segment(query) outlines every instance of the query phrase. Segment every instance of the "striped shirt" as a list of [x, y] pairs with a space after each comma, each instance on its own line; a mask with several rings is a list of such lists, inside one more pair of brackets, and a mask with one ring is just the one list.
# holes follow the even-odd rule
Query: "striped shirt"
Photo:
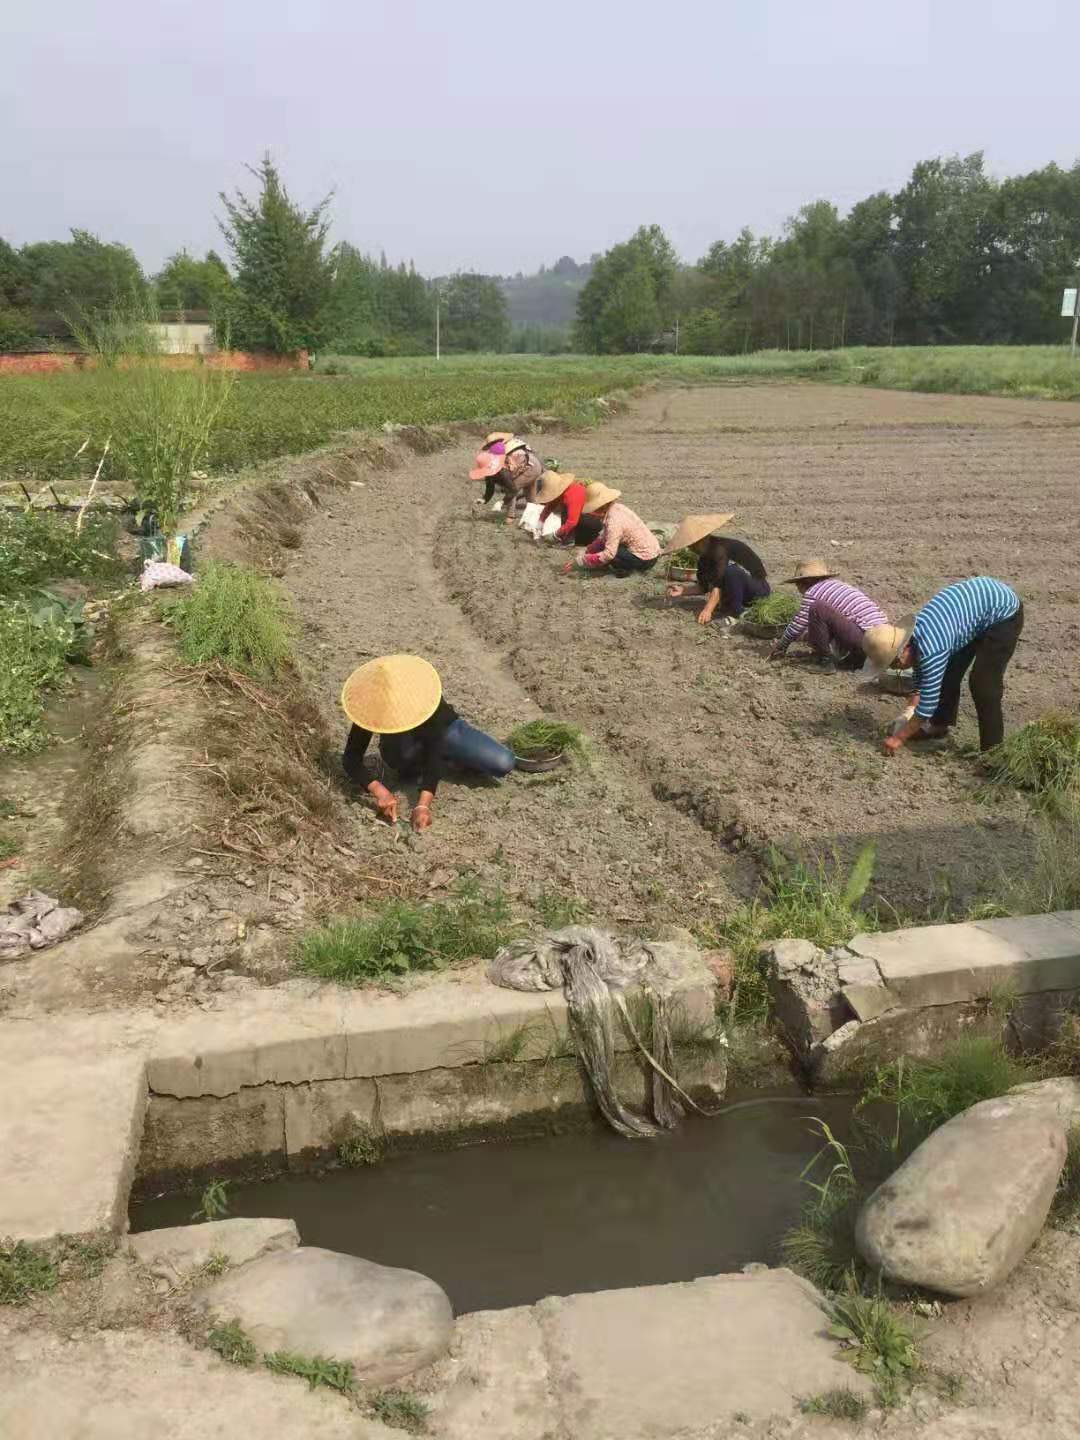
[[1015, 615], [1021, 603], [1017, 593], [1004, 583], [990, 577], [979, 576], [951, 584], [936, 594], [917, 615], [911, 637], [915, 652], [915, 681], [920, 696], [915, 714], [922, 719], [931, 719], [937, 710], [945, 672], [952, 656], [976, 640], [993, 626]]
[[806, 632], [811, 612], [815, 605], [829, 606], [864, 631], [872, 626], [888, 623], [886, 614], [867, 596], [857, 588], [835, 578], [826, 578], [810, 586], [803, 594], [801, 607], [783, 633], [779, 648], [785, 649]]
[[619, 502], [614, 502], [605, 516], [603, 529], [599, 537], [582, 555], [580, 563], [587, 567], [598, 567], [610, 563], [615, 557], [620, 546], [625, 546], [633, 555], [644, 561], [653, 560], [658, 556], [661, 548], [657, 539], [635, 512]]

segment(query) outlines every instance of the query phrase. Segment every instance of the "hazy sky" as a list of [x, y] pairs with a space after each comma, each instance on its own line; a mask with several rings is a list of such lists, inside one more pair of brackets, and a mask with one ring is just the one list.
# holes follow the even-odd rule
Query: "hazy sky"
[[1076, 5], [1060, 0], [672, 0], [659, 4], [556, 0], [533, 4], [472, 0], [48, 0], [28, 5], [9, 0], [0, 19], [0, 234], [13, 243], [65, 236], [74, 225], [129, 244], [151, 270], [173, 249], [217, 246], [217, 191], [244, 181], [243, 163], [271, 149], [295, 198], [311, 203], [333, 187], [334, 236], [437, 274], [461, 267], [508, 273], [607, 248], [642, 223], [662, 223], [687, 260], [743, 226], [774, 233], [802, 203], [824, 196], [844, 207], [875, 189], [900, 187], [919, 158], [983, 148], [995, 174], [1073, 162], [1080, 150], [1075, 114]]

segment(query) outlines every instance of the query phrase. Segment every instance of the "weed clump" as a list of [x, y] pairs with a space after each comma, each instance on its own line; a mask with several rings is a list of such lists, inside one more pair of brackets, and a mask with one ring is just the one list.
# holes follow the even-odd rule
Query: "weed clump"
[[853, 1285], [844, 1292], [833, 1297], [830, 1306], [830, 1335], [843, 1342], [852, 1350], [856, 1368], [874, 1379], [879, 1403], [886, 1408], [896, 1406], [919, 1369], [920, 1363], [914, 1333], [900, 1314], [880, 1293], [870, 1296], [862, 1294]]
[[372, 1416], [391, 1428], [396, 1428], [414, 1434], [425, 1433], [431, 1408], [410, 1392], [392, 1389], [376, 1394], [369, 1403]]
[[13, 596], [47, 581], [68, 577], [86, 579], [115, 574], [120, 566], [113, 553], [116, 539], [116, 523], [110, 516], [88, 515], [80, 531], [69, 520], [54, 513], [31, 510], [0, 510], [0, 596]]
[[384, 1149], [382, 1139], [364, 1126], [339, 1144], [337, 1148], [338, 1163], [347, 1168], [359, 1168], [377, 1164], [383, 1159]]
[[199, 1206], [192, 1215], [192, 1220], [205, 1222], [217, 1220], [226, 1216], [229, 1210], [227, 1181], [211, 1180], [202, 1192]]
[[237, 1318], [230, 1322], [212, 1328], [208, 1335], [208, 1347], [229, 1363], [243, 1367], [249, 1367], [258, 1360], [258, 1350], [254, 1343], [245, 1333], [239, 1323]]
[[879, 1101], [895, 1108], [897, 1120], [893, 1150], [899, 1149], [901, 1135], [917, 1142], [936, 1128], [978, 1102], [1000, 1096], [1026, 1077], [1025, 1067], [1006, 1053], [999, 1039], [985, 1036], [963, 1036], [949, 1043], [937, 1057], [926, 1059], [902, 1058], [878, 1068], [860, 1101], [860, 1106]]
[[27, 753], [40, 749], [45, 742], [43, 695], [62, 684], [66, 671], [66, 658], [72, 642], [73, 630], [67, 623], [38, 623], [29, 607], [23, 603], [0, 603], [0, 714], [0, 752]]
[[309, 1357], [291, 1352], [277, 1351], [263, 1355], [263, 1365], [273, 1373], [292, 1375], [306, 1380], [311, 1390], [321, 1387], [329, 1388], [348, 1395], [355, 1389], [355, 1379], [352, 1363], [319, 1356]]
[[1052, 712], [1016, 731], [982, 757], [983, 763], [993, 781], [1028, 791], [1041, 799], [1068, 793], [1080, 794], [1080, 718], [1059, 712]]
[[533, 907], [546, 929], [559, 929], [572, 925], [579, 925], [587, 922], [590, 914], [587, 904], [575, 896], [562, 894], [556, 891], [546, 890], [539, 894], [533, 903]]
[[16, 1242], [0, 1240], [0, 1305], [19, 1305], [25, 1303], [32, 1294], [49, 1292], [55, 1289], [59, 1281], [59, 1270], [53, 1259], [47, 1254], [21, 1241]]
[[780, 626], [786, 626], [794, 617], [800, 606], [799, 597], [785, 590], [776, 591], [755, 600], [749, 605], [744, 613], [744, 618], [758, 624]]
[[[848, 1277], [855, 1274], [860, 1264], [854, 1238], [856, 1220], [862, 1197], [848, 1148], [834, 1136], [826, 1122], [816, 1118], [811, 1121], [825, 1143], [804, 1169], [800, 1178], [811, 1189], [814, 1198], [805, 1206], [800, 1223], [785, 1234], [781, 1242], [781, 1254], [785, 1265], [826, 1291], [838, 1290]], [[809, 1178], [816, 1171], [820, 1173], [821, 1162], [832, 1161], [823, 1181]]]
[[847, 1387], [838, 1387], [816, 1395], [803, 1398], [800, 1402], [800, 1409], [803, 1414], [821, 1415], [840, 1420], [860, 1421], [864, 1419], [869, 1409], [869, 1402], [861, 1395]]
[[360, 984], [398, 979], [411, 972], [436, 970], [468, 959], [489, 959], [520, 930], [501, 891], [485, 894], [474, 880], [462, 880], [449, 900], [427, 904], [405, 900], [390, 900], [366, 917], [337, 919], [301, 937], [295, 954], [298, 967], [308, 974], [345, 983]]
[[284, 596], [275, 583], [247, 567], [213, 561], [201, 573], [191, 591], [170, 610], [167, 618], [176, 631], [181, 657], [187, 664], [201, 666], [217, 662], [231, 670], [262, 679], [274, 678], [291, 662], [294, 632]]

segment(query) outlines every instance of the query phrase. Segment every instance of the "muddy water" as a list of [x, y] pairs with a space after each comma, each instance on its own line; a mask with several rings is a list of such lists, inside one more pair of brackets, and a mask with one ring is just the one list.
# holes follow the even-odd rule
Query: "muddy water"
[[[796, 1220], [808, 1193], [799, 1176], [821, 1143], [808, 1121], [818, 1115], [842, 1138], [850, 1131], [851, 1100], [842, 1097], [780, 1098], [735, 1103], [714, 1119], [689, 1122], [676, 1133], [653, 1142], [626, 1141], [600, 1130], [539, 1140], [399, 1155], [376, 1167], [230, 1187], [231, 1215], [293, 1217], [303, 1242], [426, 1273], [445, 1287], [457, 1312], [534, 1303], [546, 1295], [664, 1283], [737, 1269], [751, 1261], [776, 1262], [779, 1236]], [[189, 1223], [195, 1202], [190, 1194], [148, 1201], [132, 1211], [133, 1230]]]

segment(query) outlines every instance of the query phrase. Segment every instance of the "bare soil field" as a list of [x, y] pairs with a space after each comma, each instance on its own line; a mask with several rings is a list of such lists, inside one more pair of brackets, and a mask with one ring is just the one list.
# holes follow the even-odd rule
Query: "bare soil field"
[[[752, 883], [744, 847], [775, 844], [787, 852], [850, 858], [870, 839], [878, 845], [877, 892], [907, 916], [962, 908], [1030, 865], [1027, 809], [1018, 797], [988, 803], [976, 770], [954, 745], [886, 759], [878, 742], [900, 704], [854, 675], [824, 675], [796, 662], [768, 664], [767, 642], [695, 624], [693, 608], [666, 603], [660, 574], [630, 579], [558, 574], [567, 555], [478, 514], [463, 451], [421, 458], [338, 495], [311, 528], [286, 578], [304, 618], [309, 662], [329, 708], [348, 669], [376, 653], [416, 649], [439, 664], [449, 699], [472, 721], [501, 735], [536, 708], [583, 726], [599, 757], [591, 775], [541, 781], [517, 775], [496, 792], [449, 782], [441, 792], [435, 830], [419, 843], [376, 827], [363, 805], [356, 815], [370, 851], [403, 850], [408, 868], [430, 875], [466, 863], [523, 881], [526, 890], [577, 892], [606, 920], [698, 919]], [[988, 572], [1017, 586], [1026, 605], [1026, 632], [1008, 674], [1006, 702], [1010, 726], [1080, 700], [1080, 675], [1067, 658], [1080, 636], [1080, 585], [1070, 563], [1076, 553], [1080, 418], [1071, 405], [794, 385], [768, 385], [657, 392], [597, 432], [535, 439], [575, 472], [616, 485], [647, 520], [678, 519], [685, 511], [736, 510], [731, 530], [756, 545], [776, 582], [807, 554], [822, 554], [899, 618], [955, 577]], [[959, 741], [974, 734], [970, 701], [965, 699]]]

